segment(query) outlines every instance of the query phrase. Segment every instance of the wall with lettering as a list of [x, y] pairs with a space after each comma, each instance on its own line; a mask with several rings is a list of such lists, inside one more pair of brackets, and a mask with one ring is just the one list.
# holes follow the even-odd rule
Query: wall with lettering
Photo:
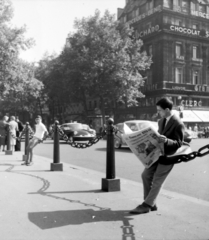
[[170, 25], [166, 24], [165, 23], [164, 28], [169, 30], [170, 31], [179, 33], [188, 35], [192, 36], [196, 36], [201, 37], [209, 38], [209, 31], [207, 31], [204, 29], [193, 29], [180, 26], [174, 25]]
[[139, 32], [137, 30], [136, 37], [138, 38], [142, 38], [153, 33], [160, 31], [160, 26], [158, 25], [154, 25], [156, 26], [150, 26], [152, 27], [143, 30]]

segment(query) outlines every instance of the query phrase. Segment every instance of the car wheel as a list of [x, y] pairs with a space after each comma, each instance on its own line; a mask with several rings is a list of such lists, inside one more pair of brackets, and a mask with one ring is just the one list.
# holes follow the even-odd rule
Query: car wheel
[[117, 139], [116, 138], [114, 142], [114, 146], [116, 149], [120, 149], [121, 148], [121, 144], [119, 140]]

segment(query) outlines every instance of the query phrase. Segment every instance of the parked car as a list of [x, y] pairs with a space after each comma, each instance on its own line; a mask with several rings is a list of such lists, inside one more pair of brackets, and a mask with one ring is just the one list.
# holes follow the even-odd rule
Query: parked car
[[90, 127], [90, 126], [86, 124], [82, 124], [83, 128], [83, 129], [88, 131], [92, 134], [96, 135], [96, 130], [95, 130], [91, 128]]
[[[146, 126], [147, 123], [151, 123], [157, 131], [158, 129], [158, 123], [153, 121], [139, 120], [132, 120], [128, 121], [124, 121], [126, 122], [122, 123], [115, 124], [118, 129], [119, 130], [115, 136], [114, 146], [118, 149], [122, 147], [121, 146], [125, 145], [125, 146], [127, 145], [123, 137], [124, 131], [124, 123], [129, 127], [132, 131], [138, 131], [142, 129]], [[185, 129], [184, 141], [188, 143], [190, 143], [192, 139], [193, 138], [194, 138], [192, 134], [193, 134], [191, 130]]]
[[72, 141], [88, 141], [94, 139], [96, 137], [96, 133], [95, 130], [89, 128], [89, 126], [85, 124], [86, 125], [79, 123], [64, 123], [66, 124], [62, 124], [60, 127], [63, 131], [68, 137]]

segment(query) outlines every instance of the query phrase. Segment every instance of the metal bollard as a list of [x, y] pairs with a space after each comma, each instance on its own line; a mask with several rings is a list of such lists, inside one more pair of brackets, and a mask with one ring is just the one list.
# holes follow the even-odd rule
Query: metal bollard
[[106, 164], [106, 180], [104, 177], [102, 180], [102, 190], [110, 192], [111, 191], [120, 191], [120, 181], [119, 179], [115, 179], [115, 157], [114, 138], [114, 125], [113, 127], [114, 120], [110, 118], [109, 120], [108, 118], [107, 135], [107, 145]]
[[54, 128], [54, 141], [53, 158], [53, 163], [51, 163], [51, 171], [63, 171], [63, 165], [64, 164], [60, 163], [60, 154], [59, 141], [59, 137], [58, 126], [59, 122], [57, 121], [55, 121]]
[[5, 155], [13, 155], [13, 153], [11, 149], [10, 139], [11, 137], [10, 131], [10, 127], [8, 124], [7, 129], [7, 150], [5, 151]]
[[[29, 122], [26, 122], [25, 135], [25, 151], [23, 157], [23, 161], [26, 161], [27, 159], [27, 147], [29, 143]], [[21, 142], [21, 139], [20, 140]]]

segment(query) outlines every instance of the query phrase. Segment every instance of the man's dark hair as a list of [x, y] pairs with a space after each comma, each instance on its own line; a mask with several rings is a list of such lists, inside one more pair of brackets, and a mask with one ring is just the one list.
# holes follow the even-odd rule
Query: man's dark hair
[[42, 121], [42, 117], [39, 115], [37, 115], [36, 119], [41, 119]]
[[156, 104], [156, 106], [160, 106], [161, 108], [165, 110], [167, 108], [171, 110], [172, 110], [173, 106], [173, 104], [172, 100], [168, 99], [170, 98], [165, 97], [163, 98], [161, 98]]

